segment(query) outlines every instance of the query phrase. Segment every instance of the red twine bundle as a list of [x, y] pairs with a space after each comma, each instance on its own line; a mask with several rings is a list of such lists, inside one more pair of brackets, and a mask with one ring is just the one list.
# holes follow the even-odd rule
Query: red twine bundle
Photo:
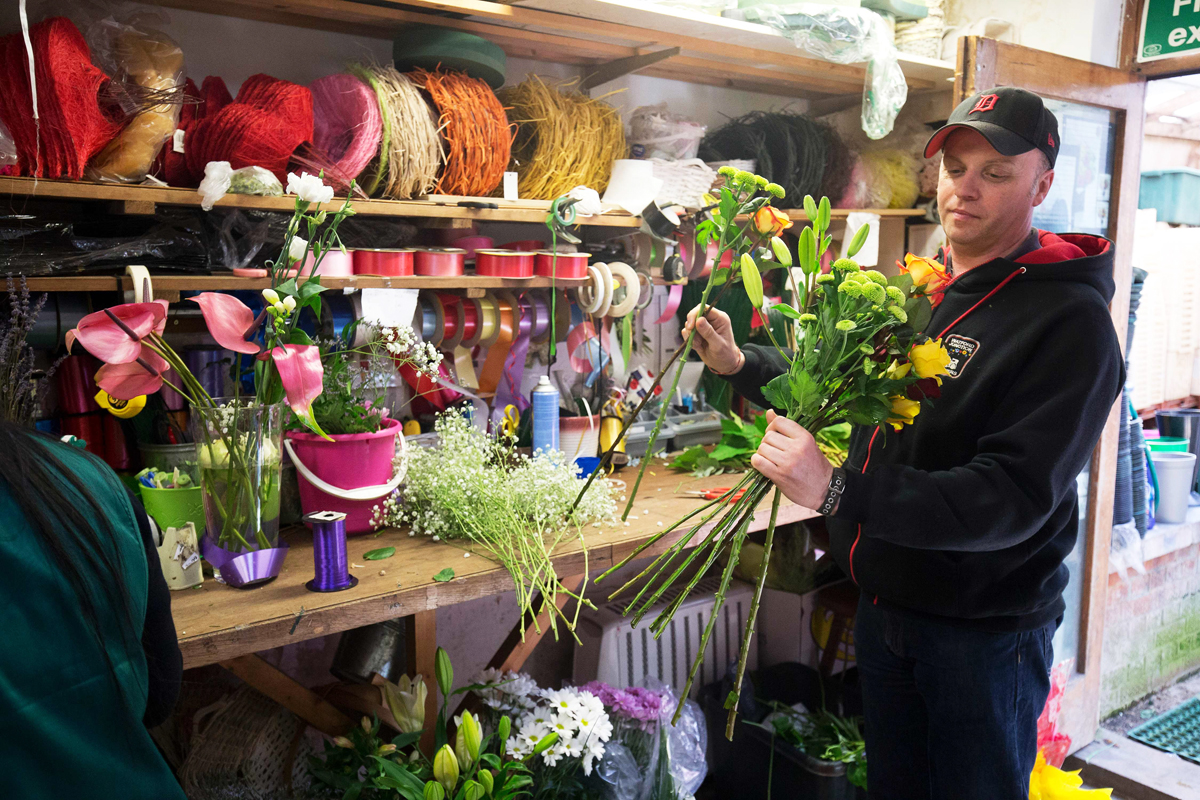
[[87, 161], [117, 135], [126, 119], [118, 114], [108, 115], [101, 105], [97, 95], [110, 78], [92, 64], [90, 52], [82, 35], [71, 21], [63, 17], [52, 17], [31, 27], [30, 36], [33, 46], [38, 97], [39, 120], [34, 119], [27, 51], [21, 33], [0, 38], [0, 117], [8, 128], [17, 148], [19, 174], [41, 177], [82, 179]]
[[[185, 84], [185, 94], [188, 100], [181, 108], [180, 118], [177, 128], [186, 132], [197, 121], [215, 113], [232, 102], [232, 97], [222, 78], [215, 76], [207, 76], [199, 89], [189, 77]], [[175, 150], [172, 142], [168, 142], [160, 153], [156, 173], [171, 186], [197, 186], [204, 175], [193, 175], [189, 168], [185, 154]]]
[[185, 139], [185, 154], [189, 172], [194, 176], [202, 176], [207, 163], [214, 161], [228, 161], [233, 169], [257, 165], [270, 171], [285, 184], [288, 165], [294, 151], [303, 143], [311, 139], [313, 134], [312, 94], [306, 87], [260, 74], [251, 77], [242, 85], [236, 101], [197, 121], [188, 129]]
[[446, 145], [446, 160], [437, 188], [438, 192], [452, 195], [487, 196], [499, 187], [510, 158], [512, 143], [512, 132], [502, 104], [485, 81], [468, 77], [465, 73], [439, 70], [434, 72], [418, 69], [409, 74], [412, 80], [429, 94], [440, 115], [439, 128]]
[[313, 142], [317, 148], [328, 156], [338, 173], [349, 178], [357, 178], [380, 149], [383, 126], [379, 103], [374, 91], [362, 80], [347, 74], [336, 74], [319, 79], [310, 85], [313, 101]]

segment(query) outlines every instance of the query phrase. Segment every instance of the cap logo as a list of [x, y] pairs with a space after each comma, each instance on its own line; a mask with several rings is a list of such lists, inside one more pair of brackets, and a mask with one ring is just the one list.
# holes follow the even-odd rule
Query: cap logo
[[1048, 143], [1051, 148], [1056, 147], [1054, 138], [1052, 134], [1048, 134]]
[[998, 98], [996, 94], [982, 95], [976, 104], [969, 113], [973, 113], [990, 111], [994, 109]]

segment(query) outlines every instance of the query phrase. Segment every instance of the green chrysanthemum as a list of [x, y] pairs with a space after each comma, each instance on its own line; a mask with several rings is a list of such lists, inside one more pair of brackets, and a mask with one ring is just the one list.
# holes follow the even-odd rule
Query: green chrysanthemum
[[825, 284], [833, 282], [836, 279], [834, 275], [828, 273], [824, 273], [817, 276], [816, 281], [819, 284]]
[[779, 199], [784, 199], [786, 193], [784, 188], [780, 185], [776, 183], [768, 183], [765, 188], [767, 192]]
[[765, 177], [758, 175], [754, 175], [754, 183], [760, 188], [765, 189], [769, 182]]
[[875, 283], [868, 282], [861, 284], [862, 295], [876, 305], [882, 305], [886, 300], [886, 293], [883, 287]]
[[907, 312], [900, 306], [893, 305], [888, 307], [888, 311], [899, 323], [907, 323]]
[[753, 184], [755, 176], [750, 172], [742, 170], [738, 170], [734, 176], [734, 180], [742, 184]]
[[736, 168], [725, 164], [718, 169], [718, 175], [725, 177], [732, 177], [736, 176], [737, 172]]
[[846, 280], [838, 285], [838, 291], [850, 297], [862, 297], [862, 288], [860, 284], [854, 281]]
[[888, 286], [885, 290], [887, 296], [893, 303], [902, 304], [905, 302], [905, 297], [903, 291], [894, 286]]
[[845, 275], [847, 280], [853, 280], [861, 284], [867, 284], [871, 283], [870, 279], [862, 272], [850, 272]]
[[857, 327], [854, 321], [848, 319], [844, 319], [837, 322], [835, 326], [837, 330], [844, 332], [852, 331]]
[[811, 323], [816, 321], [817, 319], [816, 315], [809, 313], [805, 313], [800, 315], [799, 320], [802, 324]]
[[847, 272], [857, 272], [861, 269], [858, 263], [849, 258], [843, 258], [835, 261], [832, 266], [836, 270]]
[[869, 280], [882, 286], [887, 286], [887, 278], [880, 272], [876, 270], [867, 270], [864, 274]]

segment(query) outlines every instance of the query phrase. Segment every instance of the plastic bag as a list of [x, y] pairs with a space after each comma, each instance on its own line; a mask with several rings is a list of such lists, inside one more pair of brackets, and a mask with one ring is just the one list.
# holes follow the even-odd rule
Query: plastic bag
[[708, 127], [680, 115], [668, 113], [666, 102], [652, 106], [642, 106], [634, 110], [630, 119], [630, 134], [628, 138], [632, 157], [642, 159], [660, 158], [670, 160], [684, 160], [696, 158], [700, 143]]
[[128, 124], [89, 162], [87, 175], [90, 179], [121, 182], [141, 182], [149, 172], [161, 148], [172, 136], [178, 123], [184, 78], [183, 52], [175, 41], [163, 32], [146, 27], [133, 17], [132, 24], [109, 17], [88, 25], [86, 33], [94, 63], [113, 77], [109, 89], [123, 110], [133, 116]]
[[863, 131], [872, 139], [880, 139], [891, 132], [897, 115], [907, 99], [907, 85], [887, 23], [877, 14], [869, 9], [809, 3], [769, 4], [724, 12], [726, 16], [767, 25], [790, 37], [796, 46], [832, 63], [845, 64], [867, 62], [861, 120]]
[[272, 172], [259, 166], [249, 166], [233, 170], [229, 161], [213, 161], [206, 164], [204, 177], [197, 191], [202, 197], [201, 208], [206, 211], [211, 211], [214, 205], [227, 193], [267, 196], [283, 196], [283, 186]]
[[1, 119], [0, 121], [0, 175], [9, 174], [13, 174], [18, 161], [18, 157], [15, 142]]

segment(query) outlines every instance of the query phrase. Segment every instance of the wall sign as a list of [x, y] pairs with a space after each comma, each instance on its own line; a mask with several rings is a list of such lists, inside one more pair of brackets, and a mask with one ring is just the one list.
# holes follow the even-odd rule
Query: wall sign
[[1171, 58], [1186, 54], [1200, 51], [1200, 0], [1145, 0], [1142, 13], [1137, 61], [1141, 63]]

